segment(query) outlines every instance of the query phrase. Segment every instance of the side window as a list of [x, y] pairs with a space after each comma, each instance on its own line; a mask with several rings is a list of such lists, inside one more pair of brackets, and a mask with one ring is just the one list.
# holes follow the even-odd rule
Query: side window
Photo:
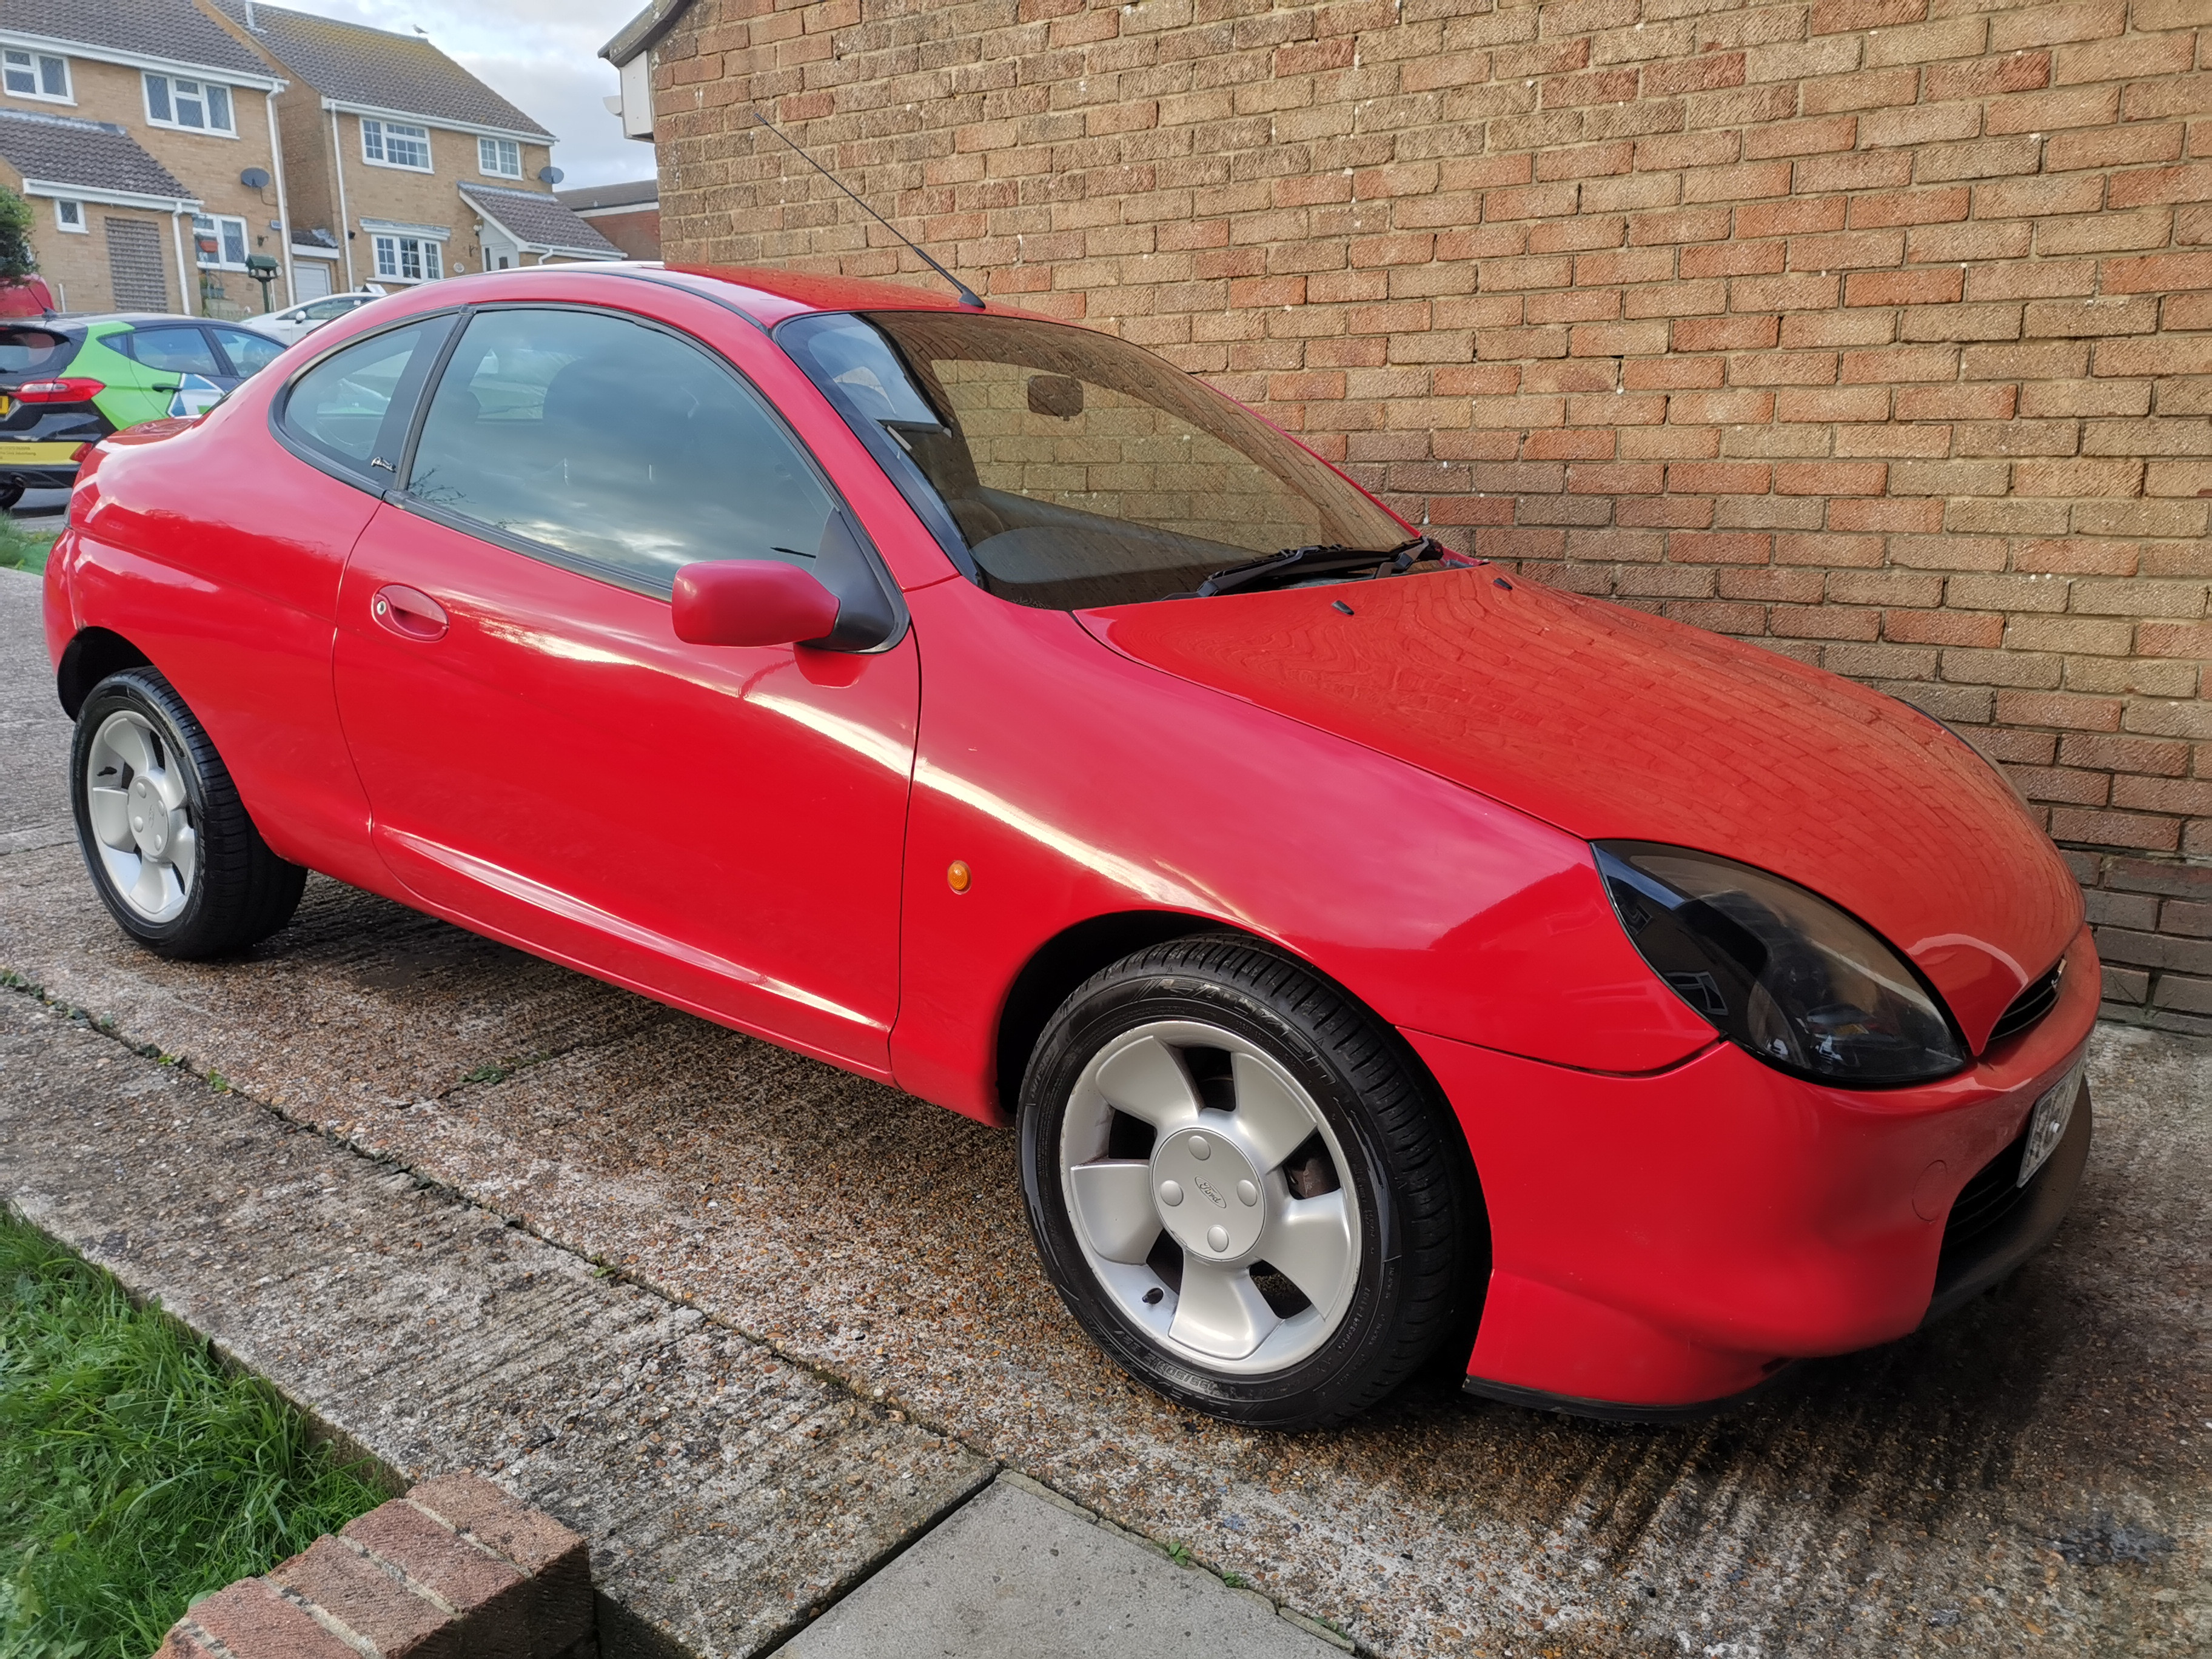
[[393, 406], [416, 349], [434, 352], [451, 319], [435, 318], [382, 333], [341, 349], [306, 372], [289, 388], [281, 410], [280, 426], [294, 440], [356, 470], [365, 470], [373, 457], [397, 457], [398, 434], [392, 434], [386, 448], [378, 448], [387, 419], [402, 424], [410, 410]]
[[210, 330], [221, 344], [232, 366], [233, 371], [241, 376], [251, 376], [282, 354], [285, 347], [278, 341], [246, 330], [216, 327]]
[[586, 562], [623, 585], [666, 596], [678, 567], [700, 560], [774, 559], [811, 568], [835, 586], [853, 546], [829, 491], [809, 460], [749, 385], [703, 350], [664, 331], [612, 314], [568, 309], [504, 309], [477, 313], [446, 366], [418, 440], [407, 489], [422, 502]]
[[143, 365], [157, 372], [216, 376], [225, 374], [207, 339], [198, 327], [138, 328], [122, 338], [131, 357]]

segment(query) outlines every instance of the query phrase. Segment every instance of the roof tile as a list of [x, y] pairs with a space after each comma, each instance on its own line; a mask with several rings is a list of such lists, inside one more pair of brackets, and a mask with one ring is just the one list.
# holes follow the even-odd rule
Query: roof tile
[[0, 157], [25, 178], [96, 190], [132, 193], [174, 200], [188, 198], [192, 194], [118, 125], [0, 107]]
[[244, 0], [218, 0], [223, 9], [289, 72], [328, 99], [342, 103], [534, 136], [550, 143], [554, 136], [425, 40]]
[[0, 30], [101, 47], [198, 66], [274, 78], [274, 70], [188, 0], [0, 0]]
[[550, 193], [465, 182], [458, 186], [462, 196], [488, 218], [529, 248], [614, 258], [623, 258], [623, 252]]

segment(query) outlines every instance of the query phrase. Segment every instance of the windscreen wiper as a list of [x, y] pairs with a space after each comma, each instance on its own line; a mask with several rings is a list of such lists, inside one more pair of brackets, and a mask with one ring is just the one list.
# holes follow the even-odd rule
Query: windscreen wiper
[[1415, 562], [1447, 556], [1448, 550], [1425, 533], [1385, 550], [1354, 550], [1338, 544], [1321, 544], [1296, 547], [1212, 573], [1194, 590], [1199, 597], [1285, 585], [1291, 582], [1347, 574], [1389, 564], [1392, 574], [1403, 574]]

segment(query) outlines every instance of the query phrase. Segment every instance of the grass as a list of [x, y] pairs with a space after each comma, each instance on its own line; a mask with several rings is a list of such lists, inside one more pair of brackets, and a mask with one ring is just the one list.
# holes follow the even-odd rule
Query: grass
[[43, 570], [51, 545], [59, 532], [59, 526], [52, 530], [32, 531], [22, 526], [11, 517], [0, 513], [0, 568], [39, 572]]
[[385, 1494], [309, 1441], [305, 1422], [259, 1380], [225, 1370], [209, 1349], [162, 1316], [134, 1307], [114, 1281], [0, 1211], [0, 1659], [145, 1659], [193, 1598], [272, 1565], [380, 1502]]

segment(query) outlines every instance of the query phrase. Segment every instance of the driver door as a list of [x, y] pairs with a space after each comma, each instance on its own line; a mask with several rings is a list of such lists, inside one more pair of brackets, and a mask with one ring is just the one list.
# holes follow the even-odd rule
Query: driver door
[[353, 549], [340, 593], [335, 682], [349, 744], [372, 803], [376, 848], [400, 881], [436, 910], [664, 1000], [878, 1076], [888, 1076], [887, 1034], [896, 1009], [899, 866], [920, 695], [912, 637], [872, 653], [688, 645], [674, 638], [667, 604], [675, 570], [697, 559], [772, 558], [816, 568], [849, 556], [881, 580], [825, 476], [751, 383], [686, 336], [608, 309], [522, 305], [470, 314], [434, 388], [403, 477]]

